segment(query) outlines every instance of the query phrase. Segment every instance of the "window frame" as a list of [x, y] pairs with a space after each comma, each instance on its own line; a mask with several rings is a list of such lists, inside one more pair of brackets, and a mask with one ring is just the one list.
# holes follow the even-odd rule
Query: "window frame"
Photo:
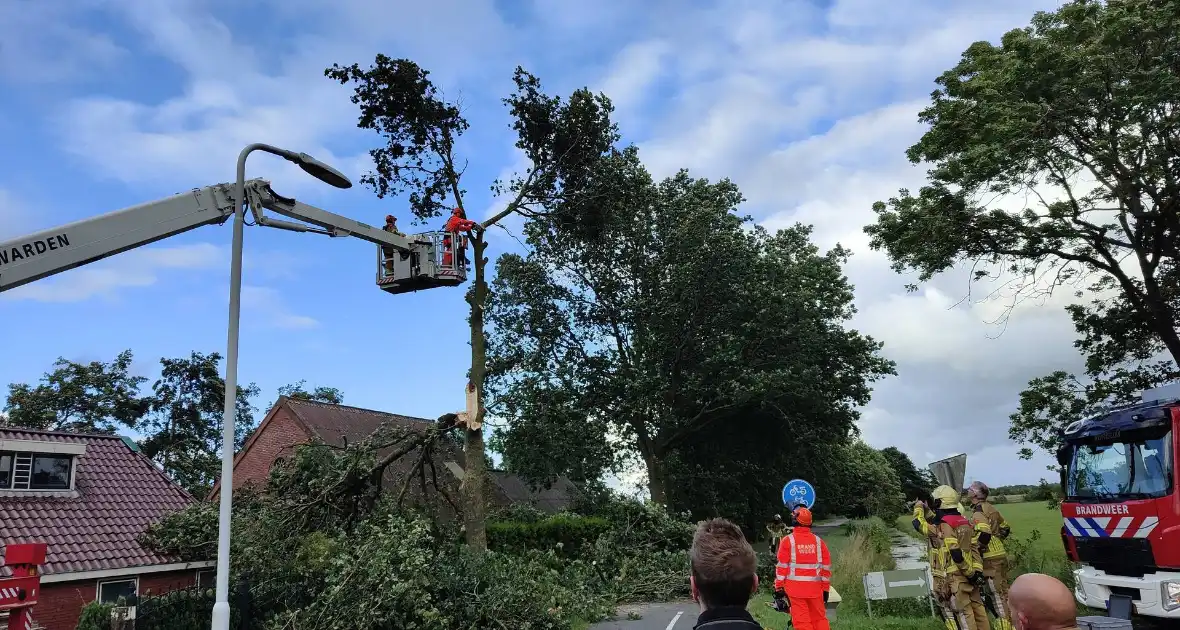
[[[196, 586], [199, 591], [203, 591], [215, 588], [216, 573], [215, 569], [209, 568], [211, 569], [198, 569], [196, 576]], [[201, 576], [206, 574], [211, 577], [207, 578], [213, 582], [207, 587], [203, 587], [201, 583]]]
[[[139, 594], [140, 582], [139, 576], [135, 576], [111, 578], [103, 580], [98, 580], [96, 584], [96, 596], [95, 601], [102, 603], [102, 589], [104, 585], [128, 582], [134, 583], [134, 591], [133, 596], [138, 598]], [[133, 610], [136, 606], [132, 605], [127, 607]], [[112, 601], [107, 603], [113, 605], [117, 602]]]
[[[16, 456], [16, 452], [12, 451], [0, 451], [0, 461], [5, 457], [8, 457], [7, 472], [7, 482], [0, 482], [0, 490], [11, 490], [13, 485], [13, 478]], [[3, 472], [3, 467], [0, 465], [0, 472]]]
[[[67, 491], [72, 490], [74, 486], [76, 466], [77, 466], [76, 458], [73, 454], [51, 453], [43, 453], [33, 452], [30, 471], [29, 486], [28, 490], [35, 491]], [[60, 459], [65, 458], [68, 462], [68, 469], [66, 473], [65, 487], [38, 487], [34, 479], [35, 472], [38, 459]]]

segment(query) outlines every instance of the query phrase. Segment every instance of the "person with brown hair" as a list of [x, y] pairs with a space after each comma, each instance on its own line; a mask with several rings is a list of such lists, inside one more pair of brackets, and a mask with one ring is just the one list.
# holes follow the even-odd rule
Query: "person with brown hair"
[[698, 523], [690, 553], [690, 588], [692, 597], [702, 611], [693, 630], [762, 630], [747, 609], [749, 601], [758, 588], [757, 563], [756, 554], [739, 527], [726, 519], [716, 518]]

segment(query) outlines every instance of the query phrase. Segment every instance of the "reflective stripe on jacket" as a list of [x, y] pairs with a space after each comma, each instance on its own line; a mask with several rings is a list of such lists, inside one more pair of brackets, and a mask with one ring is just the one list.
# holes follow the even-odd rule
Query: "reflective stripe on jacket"
[[781, 541], [778, 549], [775, 582], [775, 589], [784, 590], [787, 595], [802, 598], [819, 597], [830, 588], [831, 572], [831, 556], [826, 544], [807, 527], [795, 527], [792, 533]]
[[[1007, 524], [1001, 513], [989, 503], [984, 502], [973, 507], [973, 521], [975, 525], [975, 541], [983, 559], [1001, 558], [1006, 557], [1006, 550], [999, 533]], [[985, 537], [980, 536], [987, 533]]]
[[[967, 577], [978, 571], [982, 571], [982, 561], [974, 542], [974, 530], [969, 522], [959, 514], [946, 514], [941, 516], [939, 527], [939, 531], [948, 555], [946, 565], [948, 575], [958, 574]], [[959, 555], [959, 559], [954, 558]]]

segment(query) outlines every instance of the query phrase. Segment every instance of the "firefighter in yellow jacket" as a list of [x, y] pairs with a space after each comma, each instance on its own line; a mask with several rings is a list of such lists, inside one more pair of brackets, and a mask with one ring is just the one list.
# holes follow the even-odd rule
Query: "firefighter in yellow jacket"
[[928, 563], [930, 568], [932, 580], [931, 590], [942, 618], [948, 630], [958, 630], [959, 625], [956, 621], [956, 614], [951, 602], [951, 593], [946, 571], [946, 550], [939, 533], [934, 513], [923, 501], [919, 500], [914, 503], [912, 524], [916, 531], [927, 540]]
[[974, 529], [969, 521], [963, 517], [958, 508], [959, 492], [944, 484], [933, 491], [935, 520], [947, 555], [946, 571], [954, 606], [961, 630], [991, 630], [981, 595], [981, 587], [987, 582], [983, 572], [982, 561], [974, 542]]
[[974, 525], [976, 544], [981, 556], [984, 574], [996, 601], [997, 625], [1003, 630], [1012, 629], [1008, 600], [1007, 555], [1003, 542], [1010, 534], [1010, 528], [1001, 513], [988, 501], [989, 489], [984, 483], [976, 481], [967, 489], [972, 507], [972, 518]]

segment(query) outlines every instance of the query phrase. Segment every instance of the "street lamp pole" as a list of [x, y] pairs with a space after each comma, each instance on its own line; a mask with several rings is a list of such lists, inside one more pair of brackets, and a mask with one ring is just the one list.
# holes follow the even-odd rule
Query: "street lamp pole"
[[236, 166], [235, 211], [232, 236], [227, 350], [226, 355], [225, 398], [223, 417], [218, 538], [216, 573], [215, 603], [213, 608], [211, 630], [229, 630], [230, 614], [229, 593], [230, 537], [232, 515], [233, 463], [235, 452], [235, 432], [238, 359], [244, 229], [246, 207], [245, 190], [245, 165], [248, 155], [256, 150], [272, 153], [298, 165], [306, 172], [337, 188], [349, 188], [353, 184], [342, 173], [304, 153], [297, 153], [266, 144], [256, 143], [247, 146], [239, 154]]

